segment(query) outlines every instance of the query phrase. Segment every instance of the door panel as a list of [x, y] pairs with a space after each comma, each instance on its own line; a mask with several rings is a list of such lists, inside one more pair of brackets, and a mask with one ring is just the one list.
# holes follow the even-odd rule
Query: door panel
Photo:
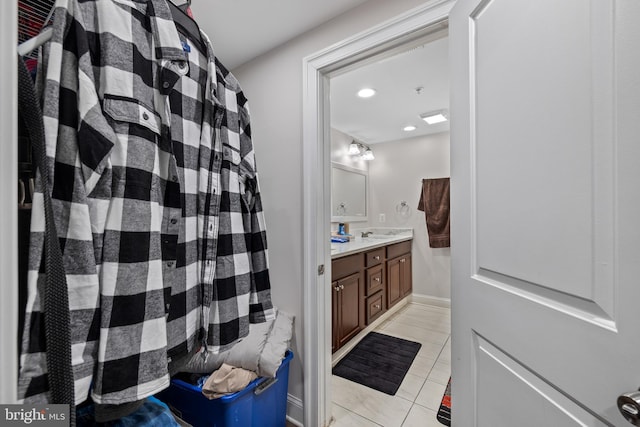
[[[471, 69], [476, 88], [471, 120], [475, 123], [475, 177], [472, 187], [476, 197], [476, 255], [479, 269], [499, 273], [508, 285], [513, 277], [534, 293], [546, 287], [582, 299], [594, 300], [594, 277], [596, 273], [608, 279], [602, 307], [611, 314], [613, 298], [612, 267], [612, 166], [614, 142], [610, 124], [614, 118], [610, 99], [613, 87], [611, 49], [597, 49], [609, 45], [612, 38], [611, 17], [612, 3], [608, 0], [570, 0], [538, 2], [511, 2], [502, 0], [490, 2], [478, 8], [472, 16], [472, 33], [475, 39]], [[597, 100], [597, 108], [592, 108], [592, 99]]]
[[615, 406], [617, 395], [640, 387], [640, 310], [636, 309], [640, 298], [640, 226], [640, 119], [640, 25], [640, 2], [633, 0], [458, 0], [450, 18], [452, 86], [451, 99], [452, 225], [453, 421], [455, 426], [512, 426], [627, 425]]
[[[581, 407], [540, 379], [531, 371], [481, 337], [475, 336], [475, 352], [478, 370], [478, 426], [492, 427], [503, 426], [533, 427], [550, 426], [599, 426], [603, 424], [585, 409]], [[497, 398], [506, 386], [517, 398], [507, 405], [502, 399]]]

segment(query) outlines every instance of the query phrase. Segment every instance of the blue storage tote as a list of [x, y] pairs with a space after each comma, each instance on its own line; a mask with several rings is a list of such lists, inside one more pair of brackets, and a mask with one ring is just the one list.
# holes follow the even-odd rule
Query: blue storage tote
[[286, 415], [289, 365], [294, 353], [288, 350], [274, 378], [259, 377], [253, 381], [244, 389], [238, 392], [215, 399], [210, 400], [202, 394], [201, 388], [178, 379], [172, 380], [169, 388], [157, 394], [157, 398], [164, 402], [182, 419], [195, 427], [284, 427], [286, 423]]

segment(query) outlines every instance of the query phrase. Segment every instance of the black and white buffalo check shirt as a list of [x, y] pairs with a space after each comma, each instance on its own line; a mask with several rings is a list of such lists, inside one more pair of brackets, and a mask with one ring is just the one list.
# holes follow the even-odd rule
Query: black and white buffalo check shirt
[[[177, 30], [166, 0], [57, 0], [53, 26], [53, 38], [44, 51], [40, 79], [54, 211], [67, 275], [71, 321], [72, 354], [77, 404], [90, 395], [96, 403], [115, 404], [139, 400], [169, 386], [168, 361], [203, 345], [211, 352], [224, 351], [248, 334], [248, 325], [274, 318], [270, 295], [265, 229], [252, 143], [247, 102], [235, 78], [216, 60], [210, 43], [203, 34], [204, 50]], [[46, 364], [42, 305], [44, 212], [41, 192], [34, 196], [27, 315], [22, 349], [19, 389], [21, 399], [34, 402], [47, 400]]]

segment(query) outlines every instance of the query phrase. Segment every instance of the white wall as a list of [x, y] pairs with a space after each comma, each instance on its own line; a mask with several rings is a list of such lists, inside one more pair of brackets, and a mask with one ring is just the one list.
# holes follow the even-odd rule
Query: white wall
[[422, 0], [370, 0], [364, 4], [269, 52], [233, 70], [248, 97], [252, 116], [252, 128], [267, 228], [274, 303], [282, 309], [295, 314], [296, 322], [292, 346], [296, 356], [290, 366], [289, 392], [294, 398], [303, 399], [303, 368], [301, 364], [303, 348], [302, 326], [303, 316], [303, 251], [302, 228], [303, 210], [302, 185], [303, 181], [302, 158], [302, 62], [303, 58], [401, 14], [426, 2]]
[[[372, 146], [376, 159], [369, 162], [370, 202], [369, 226], [386, 227], [410, 227], [414, 229], [414, 238], [412, 248], [413, 294], [445, 299], [450, 299], [450, 248], [429, 248], [424, 212], [417, 210], [423, 179], [450, 177], [449, 132], [435, 134], [397, 141], [376, 144]], [[409, 207], [408, 216], [402, 216], [395, 209], [402, 201], [406, 201]], [[379, 214], [385, 214], [385, 223], [379, 221]]]

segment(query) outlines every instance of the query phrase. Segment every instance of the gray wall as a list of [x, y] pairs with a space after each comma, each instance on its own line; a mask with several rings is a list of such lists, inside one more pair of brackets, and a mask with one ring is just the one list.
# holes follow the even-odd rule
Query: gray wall
[[[449, 132], [372, 145], [376, 158], [369, 163], [369, 180], [371, 188], [371, 197], [369, 222], [370, 226], [391, 227], [409, 227], [414, 229], [414, 238], [412, 248], [413, 296], [424, 296], [446, 300], [450, 299], [450, 248], [429, 248], [424, 212], [417, 210], [421, 186], [421, 180], [425, 178], [438, 178], [450, 176], [449, 141]], [[395, 208], [404, 200], [409, 206], [408, 215], [400, 215]], [[379, 217], [381, 213], [385, 215], [385, 223], [380, 223]]]

